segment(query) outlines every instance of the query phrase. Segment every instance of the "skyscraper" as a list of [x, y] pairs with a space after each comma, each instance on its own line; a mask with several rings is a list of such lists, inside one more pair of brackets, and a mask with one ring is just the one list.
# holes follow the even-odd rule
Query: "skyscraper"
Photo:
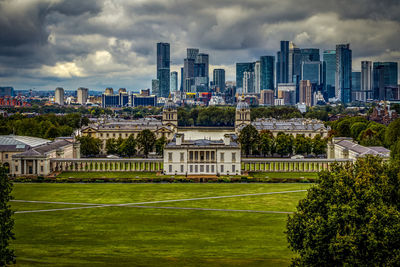
[[250, 71], [245, 71], [243, 74], [243, 93], [254, 93], [254, 72]]
[[352, 72], [352, 99], [358, 101], [362, 101], [361, 98], [361, 72]]
[[281, 41], [280, 44], [280, 50], [277, 54], [277, 83], [288, 83], [289, 81], [289, 41]]
[[159, 42], [161, 43], [157, 43], [157, 80], [159, 80], [159, 91], [157, 96], [166, 97], [168, 97], [170, 88], [170, 44], [168, 43], [163, 43]]
[[255, 63], [251, 62], [246, 62], [248, 63], [236, 63], [236, 87], [238, 92], [242, 92], [241, 91], [243, 88], [243, 73], [246, 72], [254, 72], [254, 69]]
[[301, 73], [301, 64], [302, 60], [301, 49], [296, 46], [293, 42], [289, 42], [289, 47], [288, 68], [288, 81], [296, 83], [300, 79]]
[[335, 96], [335, 87], [336, 65], [336, 50], [325, 50], [323, 53], [323, 73], [324, 93], [325, 97], [330, 98], [336, 97]]
[[306, 62], [302, 62], [302, 75], [301, 80], [309, 80], [311, 84], [317, 85], [321, 85], [322, 81], [322, 63], [319, 61], [304, 61]]
[[197, 48], [187, 48], [187, 58], [190, 59], [196, 60], [197, 56], [199, 53], [199, 49]]
[[64, 105], [64, 89], [60, 87], [57, 87], [55, 90], [55, 103], [59, 104], [60, 105]]
[[196, 59], [195, 64], [199, 64], [198, 65], [201, 70], [201, 72], [197, 73], [195, 73], [195, 77], [200, 77], [200, 79], [195, 79], [195, 82], [196, 88], [201, 87], [202, 87], [202, 91], [206, 91], [208, 90], [209, 78], [209, 55], [204, 53], [198, 53], [196, 57]]
[[261, 56], [260, 59], [260, 90], [274, 90], [274, 72], [275, 60], [274, 56]]
[[181, 77], [180, 81], [181, 79], [180, 84], [180, 91], [183, 92], [184, 88], [184, 67], [181, 67], [180, 72]]
[[256, 61], [255, 63], [254, 72], [254, 89], [255, 93], [260, 93], [261, 83], [260, 79], [261, 73], [261, 66], [260, 61]]
[[187, 92], [191, 92], [191, 86], [194, 85], [194, 69], [195, 59], [191, 58], [188, 58], [184, 59], [184, 91]]
[[174, 92], [178, 90], [178, 74], [175, 70], [174, 72], [171, 72], [170, 77], [170, 92]]
[[304, 48], [306, 49], [301, 49], [301, 58], [302, 62], [311, 61], [320, 61], [320, 52], [318, 48]]
[[364, 102], [368, 99], [373, 99], [372, 80], [373, 82], [372, 75], [372, 62], [370, 61], [362, 61], [361, 64], [361, 72], [360, 97], [360, 101]]
[[373, 87], [375, 99], [380, 100], [389, 100], [393, 98], [391, 94], [394, 88], [398, 87], [398, 62], [373, 62]]
[[336, 46], [336, 65], [335, 88], [335, 97], [340, 101], [345, 104], [352, 102], [351, 95], [351, 89], [352, 83], [351, 79], [352, 65], [352, 51], [350, 48], [350, 44], [340, 44]]
[[[152, 82], [152, 94], [156, 95], [157, 96], [161, 95], [160, 94], [160, 84], [158, 79], [153, 79]], [[106, 93], [107, 95], [107, 92]]]
[[224, 92], [225, 90], [225, 70], [223, 69], [214, 69], [213, 72], [213, 83], [216, 88], [218, 88], [219, 92]]
[[312, 85], [310, 81], [308, 80], [302, 80], [300, 81], [299, 90], [299, 103], [304, 104], [309, 107], [312, 106]]
[[87, 101], [88, 97], [88, 88], [85, 88], [81, 87], [77, 89], [77, 102], [82, 105], [85, 105]]

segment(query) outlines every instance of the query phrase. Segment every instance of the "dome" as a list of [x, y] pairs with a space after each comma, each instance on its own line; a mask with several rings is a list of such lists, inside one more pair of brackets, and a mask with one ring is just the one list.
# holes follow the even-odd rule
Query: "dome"
[[169, 100], [165, 103], [164, 108], [165, 109], [176, 109], [176, 105], [175, 104], [172, 100], [173, 99], [167, 99]]
[[236, 109], [249, 109], [249, 105], [244, 101], [240, 100], [238, 104], [237, 105]]

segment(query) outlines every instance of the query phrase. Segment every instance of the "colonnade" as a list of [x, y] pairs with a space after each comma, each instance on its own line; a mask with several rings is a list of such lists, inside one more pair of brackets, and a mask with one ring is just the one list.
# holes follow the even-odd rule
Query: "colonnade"
[[324, 170], [328, 170], [330, 165], [335, 162], [342, 164], [352, 160], [338, 160], [316, 159], [242, 159], [242, 171], [267, 172], [318, 172]]
[[163, 167], [163, 163], [162, 159], [125, 159], [121, 160], [103, 159], [93, 159], [89, 160], [85, 159], [79, 159], [69, 160], [55, 159], [51, 161], [51, 172], [58, 171], [90, 172], [119, 171], [123, 172], [126, 171], [140, 171], [153, 172], [162, 171]]

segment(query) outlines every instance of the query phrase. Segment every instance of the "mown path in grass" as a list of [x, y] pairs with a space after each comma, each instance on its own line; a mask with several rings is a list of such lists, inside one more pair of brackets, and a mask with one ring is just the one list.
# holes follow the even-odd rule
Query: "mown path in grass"
[[[255, 266], [287, 266], [293, 254], [289, 251], [284, 233], [287, 214], [273, 214], [200, 210], [154, 209], [110, 206], [112, 207], [51, 212], [15, 214], [15, 230], [17, 239], [13, 242], [16, 252], [19, 266], [109, 266], [113, 265], [124, 266], [227, 266], [232, 265]], [[313, 185], [305, 184], [15, 184], [13, 196], [17, 199], [82, 203], [126, 203], [167, 200], [286, 191], [306, 189]], [[165, 206], [177, 206], [206, 207], [212, 209], [222, 208], [275, 210], [282, 209], [292, 211], [305, 192], [279, 194], [185, 201], [170, 203]], [[13, 202], [12, 206], [18, 210], [35, 209], [34, 205], [49, 208], [65, 207], [65, 204], [54, 204]]]

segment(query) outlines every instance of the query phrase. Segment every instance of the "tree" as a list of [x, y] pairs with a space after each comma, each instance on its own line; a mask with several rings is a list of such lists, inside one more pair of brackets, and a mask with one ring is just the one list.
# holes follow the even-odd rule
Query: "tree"
[[369, 156], [358, 160], [355, 164], [349, 163], [342, 165], [338, 163], [331, 165], [331, 170], [320, 172], [317, 185], [310, 188], [307, 193], [306, 198], [300, 201], [294, 214], [287, 219], [287, 236], [290, 248], [299, 255], [292, 263], [295, 266], [398, 266], [400, 259], [400, 185], [398, 175], [400, 171], [399, 162], [388, 164], [383, 162], [381, 158]]
[[352, 138], [356, 140], [362, 131], [366, 129], [367, 128], [367, 124], [363, 122], [357, 122], [353, 124], [352, 124], [350, 128], [350, 130]]
[[392, 144], [391, 151], [391, 157], [396, 160], [400, 160], [400, 140], [397, 140], [395, 144], [393, 146]]
[[281, 157], [285, 156], [289, 154], [290, 155], [293, 151], [293, 147], [294, 139], [292, 135], [286, 134], [282, 132], [279, 132], [275, 140], [276, 146], [276, 151]]
[[271, 132], [269, 131], [264, 131], [264, 130], [260, 133], [259, 142], [259, 151], [265, 156], [270, 154], [273, 153], [274, 149], [274, 138]]
[[54, 125], [47, 129], [47, 130], [45, 134], [45, 137], [51, 139], [53, 139], [61, 135], [60, 134], [60, 133], [58, 129]]
[[167, 140], [163, 135], [161, 138], [157, 139], [156, 143], [155, 141], [155, 145], [156, 153], [159, 155], [163, 155], [163, 151], [165, 146], [167, 142]]
[[79, 137], [78, 140], [80, 143], [80, 148], [81, 154], [87, 157], [90, 156], [94, 156], [99, 154], [100, 153], [100, 149], [102, 145], [102, 141], [100, 139], [89, 136], [81, 136], [83, 137]]
[[151, 131], [147, 129], [146, 129], [144, 130], [143, 130], [138, 134], [137, 139], [139, 149], [143, 151], [144, 156], [147, 158], [150, 151], [151, 152], [153, 150], [156, 139], [155, 134]]
[[296, 137], [294, 140], [294, 150], [295, 154], [310, 154], [312, 151], [312, 142], [311, 138], [307, 137], [306, 137], [303, 135], [296, 135]]
[[252, 152], [258, 143], [258, 141], [259, 137], [258, 132], [255, 127], [251, 125], [246, 125], [241, 131], [239, 135], [239, 143], [240, 141], [242, 151], [245, 153], [246, 157]]
[[316, 155], [326, 154], [327, 145], [327, 141], [326, 139], [322, 139], [320, 135], [318, 133], [312, 140], [312, 152]]
[[114, 155], [119, 153], [119, 146], [117, 140], [115, 138], [111, 138], [106, 140], [106, 147], [105, 147], [107, 154], [111, 155], [114, 154]]
[[[131, 134], [127, 139], [123, 140], [122, 144], [119, 147], [119, 152], [122, 156], [123, 155], [130, 157], [135, 155], [136, 153], [136, 148], [137, 144], [133, 134]], [[118, 140], [117, 141], [118, 143]]]
[[10, 240], [16, 239], [13, 232], [14, 221], [12, 217], [13, 213], [9, 204], [9, 201], [12, 200], [11, 191], [12, 193], [12, 184], [10, 180], [7, 175], [5, 167], [1, 165], [0, 170], [0, 230], [0, 266], [5, 266], [9, 264], [15, 263], [15, 257], [13, 249], [9, 246]]
[[399, 138], [400, 136], [400, 118], [398, 118], [390, 123], [387, 128], [385, 134], [385, 144], [389, 147], [393, 145]]

